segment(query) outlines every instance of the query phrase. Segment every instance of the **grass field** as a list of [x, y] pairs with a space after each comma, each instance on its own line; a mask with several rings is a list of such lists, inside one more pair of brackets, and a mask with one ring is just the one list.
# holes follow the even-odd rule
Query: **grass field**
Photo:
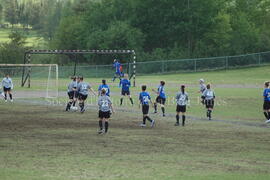
[[[261, 111], [263, 83], [270, 75], [269, 66], [263, 67], [236, 70], [172, 75], [162, 75], [138, 77], [137, 81], [138, 87], [130, 89], [136, 100], [140, 84], [146, 84], [151, 88], [155, 88], [161, 79], [167, 81], [166, 90], [168, 97], [167, 112], [168, 116], [164, 118], [159, 115], [151, 115], [157, 122], [156, 127], [152, 129], [138, 127], [141, 120], [140, 110], [135, 106], [117, 107], [117, 111], [111, 120], [109, 133], [105, 135], [97, 135], [97, 116], [95, 104], [95, 98], [89, 97], [89, 107], [86, 113], [82, 114], [76, 113], [67, 113], [63, 111], [66, 97], [62, 96], [58, 99], [64, 106], [56, 106], [42, 105], [42, 98], [24, 98], [16, 99], [14, 104], [0, 102], [0, 179], [149, 179], [214, 179], [238, 179], [243, 180], [252, 179], [270, 179], [270, 147], [269, 143], [270, 135], [270, 126], [264, 125], [264, 118]], [[204, 119], [205, 111], [198, 101], [198, 78], [203, 78], [212, 83], [217, 96], [217, 105], [215, 109], [213, 122]], [[173, 98], [179, 87], [183, 83], [187, 85], [187, 90], [192, 98], [191, 107], [188, 111], [187, 125], [183, 127], [173, 127], [175, 106]], [[110, 84], [112, 88], [114, 104], [118, 104], [119, 96], [119, 90], [116, 83]], [[39, 79], [31, 90], [17, 88], [17, 93], [21, 92], [25, 93], [41, 89]], [[64, 91], [69, 80], [60, 79], [60, 91]], [[96, 88], [101, 79], [92, 79], [87, 80]]]

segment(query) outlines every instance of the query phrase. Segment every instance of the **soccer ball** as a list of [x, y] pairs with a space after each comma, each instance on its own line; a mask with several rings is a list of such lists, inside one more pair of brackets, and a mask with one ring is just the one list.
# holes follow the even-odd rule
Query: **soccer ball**
[[73, 111], [77, 111], [78, 109], [79, 108], [75, 106], [71, 106], [71, 110]]

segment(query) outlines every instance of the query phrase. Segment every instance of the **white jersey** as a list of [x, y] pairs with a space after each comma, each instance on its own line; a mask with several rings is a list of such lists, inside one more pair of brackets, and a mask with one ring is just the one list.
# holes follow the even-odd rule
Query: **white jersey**
[[9, 78], [5, 77], [5, 79], [4, 77], [1, 83], [4, 88], [9, 88], [13, 89], [13, 84], [12, 79], [8, 77]]
[[205, 100], [211, 100], [215, 98], [215, 94], [213, 90], [209, 89], [207, 89], [203, 92], [202, 96], [205, 97]]
[[188, 99], [189, 101], [188, 97], [188, 93], [184, 92], [185, 93], [180, 92], [178, 93], [177, 93], [176, 97], [176, 101], [177, 105], [182, 106], [186, 106], [188, 103]]
[[206, 85], [203, 83], [201, 84], [200, 85], [200, 91], [203, 95], [203, 93], [206, 89]]

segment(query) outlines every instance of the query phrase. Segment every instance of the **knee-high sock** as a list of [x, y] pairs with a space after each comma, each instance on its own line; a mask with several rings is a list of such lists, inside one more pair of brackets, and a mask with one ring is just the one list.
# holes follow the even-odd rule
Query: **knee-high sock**
[[176, 123], [179, 123], [179, 115], [176, 115]]
[[108, 132], [109, 124], [109, 122], [107, 121], [105, 121], [105, 132]]
[[9, 94], [10, 99], [12, 100], [12, 94]]
[[144, 117], [143, 118], [143, 124], [146, 124], [146, 118], [147, 120], [146, 116]]
[[182, 126], [186, 125], [185, 124], [186, 115], [185, 117], [185, 115], [182, 115]]
[[133, 101], [132, 97], [131, 99], [130, 97], [130, 101], [132, 105], [134, 104]]
[[268, 112], [268, 118], [270, 121], [270, 112]]
[[121, 106], [123, 102], [123, 98], [121, 98], [120, 100], [120, 104]]
[[76, 105], [76, 101], [74, 99], [73, 104], [74, 107]]
[[68, 111], [70, 108], [72, 104], [72, 102], [68, 102], [66, 107], [66, 111]]
[[148, 116], [146, 116], [146, 120], [147, 118], [149, 122], [152, 122], [152, 119]]
[[84, 107], [84, 102], [80, 102], [79, 105], [81, 109], [82, 111]]
[[266, 112], [264, 112], [264, 115], [268, 121], [269, 118], [268, 113]]
[[7, 100], [7, 93], [3, 94], [5, 95], [4, 99]]
[[165, 107], [161, 107], [162, 113], [165, 114]]
[[207, 117], [209, 117], [210, 113], [209, 109], [208, 111], [207, 109]]
[[101, 131], [103, 129], [103, 125], [102, 120], [99, 120], [99, 125]]
[[212, 110], [209, 110], [209, 118], [211, 118], [211, 116]]
[[157, 111], [157, 103], [154, 103], [154, 109], [156, 113]]

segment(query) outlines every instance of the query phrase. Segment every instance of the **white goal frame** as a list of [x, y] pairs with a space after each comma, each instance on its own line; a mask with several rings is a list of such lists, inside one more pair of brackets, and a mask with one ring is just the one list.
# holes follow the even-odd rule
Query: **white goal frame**
[[59, 79], [58, 64], [0, 64], [0, 67], [23, 67], [28, 68], [27, 74], [28, 78], [28, 87], [30, 87], [30, 83], [31, 83], [30, 79], [31, 71], [31, 67], [48, 67], [48, 75], [46, 91], [46, 98], [50, 98], [49, 95], [49, 82], [51, 78], [51, 71], [52, 67], [55, 67], [56, 75], [56, 97], [58, 97], [59, 83]]

